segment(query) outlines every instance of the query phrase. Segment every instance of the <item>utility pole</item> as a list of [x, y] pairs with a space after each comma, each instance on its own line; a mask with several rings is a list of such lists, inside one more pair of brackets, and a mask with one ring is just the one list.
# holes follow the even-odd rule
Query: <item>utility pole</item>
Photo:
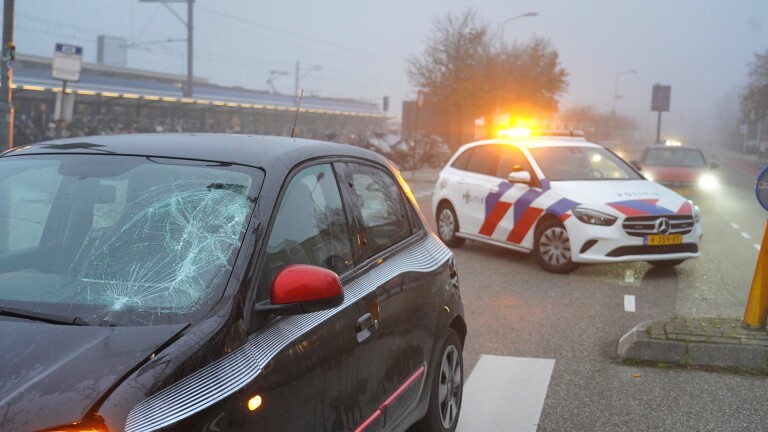
[[0, 57], [1, 66], [0, 67], [0, 151], [4, 151], [13, 147], [13, 138], [14, 112], [12, 102], [12, 92], [11, 88], [13, 80], [12, 63], [12, 58], [15, 48], [13, 40], [14, 20], [14, 12], [15, 0], [4, 0], [3, 34], [2, 39], [2, 54]]
[[187, 26], [187, 80], [186, 97], [193, 97], [193, 4], [194, 0], [187, 0], [188, 9]]
[[[193, 86], [193, 32], [194, 28], [193, 23], [193, 8], [194, 0], [139, 0], [140, 2], [155, 3], [160, 3], [183, 24], [187, 27], [187, 77], [183, 93], [185, 97], [192, 97], [194, 93]], [[186, 21], [172, 8], [167, 3], [182, 3], [187, 2], [187, 19]], [[144, 44], [142, 43], [129, 44], [133, 46]], [[177, 41], [177, 39], [169, 39], [168, 42]]]
[[320, 65], [315, 65], [311, 67], [302, 69], [298, 60], [295, 66], [295, 82], [294, 101], [296, 106], [300, 105], [299, 104], [300, 90], [299, 86], [302, 79], [308, 74], [313, 71], [318, 71], [322, 69]]

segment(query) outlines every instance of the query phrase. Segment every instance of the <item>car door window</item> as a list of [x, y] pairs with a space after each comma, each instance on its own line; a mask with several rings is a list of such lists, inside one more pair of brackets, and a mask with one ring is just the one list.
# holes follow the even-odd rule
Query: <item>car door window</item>
[[411, 230], [401, 190], [392, 177], [382, 170], [368, 165], [350, 164], [351, 169], [349, 173], [353, 199], [360, 213], [365, 242], [370, 250], [368, 255], [372, 256], [400, 242], [411, 234]]
[[511, 172], [521, 170], [532, 172], [530, 165], [524, 154], [517, 148], [507, 146], [502, 149], [499, 157], [499, 161], [496, 176], [502, 178], [506, 179]]
[[467, 170], [473, 172], [485, 175], [494, 176], [496, 175], [496, 167], [500, 150], [499, 146], [491, 145], [483, 145], [475, 148], [468, 161]]
[[474, 148], [470, 148], [458, 156], [451, 166], [454, 168], [461, 170], [466, 170], [469, 160], [471, 156], [474, 151]]
[[351, 242], [348, 225], [337, 183], [331, 165], [319, 165], [304, 169], [292, 179], [282, 199], [268, 242], [267, 251], [269, 266], [273, 278], [283, 268], [292, 264], [309, 264], [329, 269], [341, 275], [353, 265]]

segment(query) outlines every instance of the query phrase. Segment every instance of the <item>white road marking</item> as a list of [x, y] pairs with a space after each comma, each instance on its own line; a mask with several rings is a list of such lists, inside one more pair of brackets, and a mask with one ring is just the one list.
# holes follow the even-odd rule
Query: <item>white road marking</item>
[[635, 277], [634, 270], [632, 269], [628, 269], [625, 271], [625, 275], [624, 282], [627, 283], [634, 283], [635, 281]]
[[748, 233], [744, 232], [741, 232], [742, 237], [744, 237], [746, 239], [751, 239], [751, 237]]
[[636, 312], [635, 297], [634, 295], [625, 295], [624, 298], [624, 310], [627, 312]]
[[754, 246], [759, 252], [760, 250], [760, 245], [758, 244], [754, 244]]
[[739, 225], [738, 225], [735, 223], [731, 222], [731, 226], [735, 229], [739, 229]]
[[555, 360], [481, 355], [480, 359], [466, 382], [463, 395], [462, 406], [457, 431], [464, 432], [489, 431], [536, 431], [546, 395]]

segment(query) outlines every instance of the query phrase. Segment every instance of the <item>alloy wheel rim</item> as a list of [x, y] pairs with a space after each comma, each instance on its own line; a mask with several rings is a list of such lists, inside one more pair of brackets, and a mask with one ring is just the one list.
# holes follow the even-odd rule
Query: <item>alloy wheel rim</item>
[[565, 264], [571, 260], [571, 252], [570, 241], [566, 230], [560, 227], [553, 227], [544, 232], [541, 237], [539, 244], [539, 250], [541, 255], [546, 262], [552, 265], [560, 265]]
[[458, 350], [452, 345], [447, 348], [442, 357], [441, 366], [439, 373], [439, 398], [438, 398], [441, 423], [445, 429], [449, 429], [454, 423], [458, 415], [461, 394], [462, 380], [462, 373]]
[[438, 227], [441, 238], [448, 240], [452, 238], [454, 233], [455, 222], [452, 213], [447, 209], [443, 209], [440, 214]]

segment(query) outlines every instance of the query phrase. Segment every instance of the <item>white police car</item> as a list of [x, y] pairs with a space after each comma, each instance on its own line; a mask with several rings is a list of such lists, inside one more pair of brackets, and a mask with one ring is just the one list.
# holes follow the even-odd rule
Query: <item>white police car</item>
[[580, 263], [602, 263], [632, 261], [646, 261], [657, 266], [673, 266], [700, 255], [700, 244], [703, 233], [698, 208], [685, 198], [662, 186], [647, 180], [628, 164], [604, 147], [589, 142], [575, 133], [568, 132], [485, 140], [463, 145], [440, 173], [433, 193], [432, 206], [440, 237], [448, 246], [459, 247], [467, 238], [533, 254], [543, 268], [554, 273], [568, 273], [577, 269]]

